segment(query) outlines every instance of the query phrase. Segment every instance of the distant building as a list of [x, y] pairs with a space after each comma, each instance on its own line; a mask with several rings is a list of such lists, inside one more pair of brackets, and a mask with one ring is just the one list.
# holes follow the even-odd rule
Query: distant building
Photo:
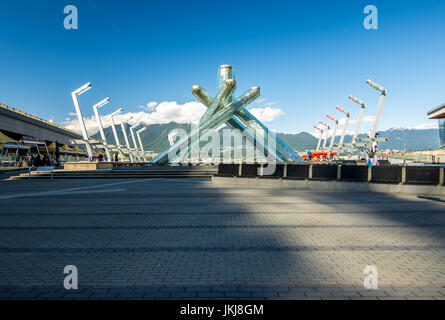
[[70, 144], [70, 139], [82, 139], [79, 134], [57, 124], [42, 119], [17, 109], [5, 105], [0, 102], [0, 131], [9, 136], [17, 140], [21, 140], [22, 137], [32, 137], [32, 140], [46, 141], [49, 143], [58, 141], [56, 142], [63, 144]]
[[445, 149], [445, 104], [443, 104], [438, 107], [428, 112], [428, 118], [431, 119], [438, 119], [439, 125], [440, 148]]

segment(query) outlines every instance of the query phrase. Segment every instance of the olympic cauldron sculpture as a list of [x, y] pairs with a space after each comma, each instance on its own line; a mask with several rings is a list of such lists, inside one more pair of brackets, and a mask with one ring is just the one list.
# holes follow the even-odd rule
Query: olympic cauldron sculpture
[[[151, 163], [158, 163], [162, 164], [169, 163], [169, 155], [187, 144], [188, 154], [190, 154], [190, 150], [199, 145], [200, 137], [211, 130], [215, 130], [225, 123], [229, 128], [238, 130], [248, 137], [245, 137], [268, 153], [268, 159], [277, 162], [299, 162], [303, 160], [277, 136], [273, 133], [246, 109], [246, 106], [260, 96], [260, 87], [253, 87], [238, 98], [234, 98], [234, 92], [236, 88], [236, 83], [232, 66], [228, 65], [222, 65], [219, 70], [218, 74], [219, 92], [213, 99], [201, 86], [196, 85], [192, 87], [192, 93], [207, 109], [199, 123], [198, 130], [193, 130], [187, 136], [180, 139], [169, 148], [151, 161]], [[271, 145], [270, 141], [264, 141], [264, 137], [271, 137], [275, 140], [272, 144], [273, 148], [268, 147]]]

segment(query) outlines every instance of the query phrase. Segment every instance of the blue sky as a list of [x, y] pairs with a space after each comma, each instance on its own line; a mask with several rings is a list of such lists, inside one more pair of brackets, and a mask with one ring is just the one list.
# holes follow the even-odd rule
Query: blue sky
[[[339, 116], [334, 106], [340, 105], [352, 112], [352, 119], [357, 117], [358, 107], [346, 99], [349, 93], [367, 101], [367, 117], [375, 114], [379, 94], [364, 84], [368, 77], [388, 88], [388, 96], [382, 115], [380, 129], [429, 123], [425, 113], [445, 101], [445, 1], [352, 0], [348, 1], [260, 1], [240, 0], [212, 1], [134, 0], [124, 1], [86, 0], [0, 1], [0, 102], [61, 124], [74, 109], [69, 92], [89, 81], [93, 84], [92, 90], [82, 96], [80, 102], [86, 117], [93, 115], [91, 105], [109, 95], [112, 102], [102, 110], [105, 115], [124, 105], [127, 112], [140, 112], [139, 106], [152, 102], [170, 101], [181, 105], [195, 100], [190, 91], [191, 85], [200, 84], [212, 94], [216, 94], [216, 75], [219, 64], [232, 64], [235, 70], [239, 94], [252, 86], [261, 86], [263, 102], [255, 104], [254, 108], [272, 107], [280, 109], [284, 114], [265, 124], [280, 132], [312, 131], [312, 127], [328, 113]], [[363, 26], [363, 8], [370, 3], [379, 9], [379, 30], [366, 30]], [[63, 26], [65, 5], [76, 5], [79, 13], [79, 30], [65, 30]]]

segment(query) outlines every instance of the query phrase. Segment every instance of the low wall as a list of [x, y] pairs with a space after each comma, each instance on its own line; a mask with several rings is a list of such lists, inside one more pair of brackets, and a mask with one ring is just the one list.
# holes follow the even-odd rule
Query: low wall
[[97, 170], [112, 169], [113, 165], [113, 163], [109, 162], [69, 162], [64, 164], [64, 170]]
[[212, 181], [215, 185], [234, 186], [264, 187], [273, 188], [290, 188], [316, 190], [332, 190], [345, 192], [369, 192], [392, 193], [399, 193], [417, 195], [426, 195], [445, 196], [445, 187], [441, 186], [415, 185], [393, 184], [357, 182], [339, 181], [296, 180], [286, 179], [249, 178], [237, 177], [229, 177], [213, 176]]
[[273, 174], [265, 175], [267, 166], [259, 164], [221, 164], [218, 169], [218, 174], [213, 178], [214, 183], [243, 185], [250, 186], [281, 187], [291, 188], [337, 190], [346, 191], [381, 192], [390, 193], [445, 195], [445, 189], [444, 185], [445, 175], [444, 167], [438, 166], [400, 166], [394, 165], [378, 166], [370, 168], [366, 166], [354, 165], [314, 164], [306, 164], [277, 163]]
[[219, 166], [213, 165], [201, 165], [197, 166], [191, 165], [163, 165], [143, 163], [114, 162], [88, 162], [68, 162], [64, 164], [64, 170], [74, 171], [91, 170], [110, 170], [127, 171], [132, 170], [130, 171], [138, 170], [142, 171], [151, 170], [175, 171], [182, 170], [191, 170], [189, 169], [198, 170], [217, 170]]

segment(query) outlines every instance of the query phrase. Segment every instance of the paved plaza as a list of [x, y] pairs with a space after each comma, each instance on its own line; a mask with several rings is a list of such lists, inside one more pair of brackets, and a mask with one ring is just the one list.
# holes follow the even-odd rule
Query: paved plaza
[[[165, 179], [93, 180], [46, 180], [0, 181], [0, 298], [43, 299], [87, 298], [118, 299], [419, 299], [445, 299], [445, 198], [365, 193], [316, 192], [307, 190], [217, 186], [207, 179]], [[69, 291], [63, 288], [64, 268], [69, 264], [78, 268], [79, 289]], [[375, 265], [378, 271], [378, 290], [366, 290], [363, 286], [366, 265]]]

